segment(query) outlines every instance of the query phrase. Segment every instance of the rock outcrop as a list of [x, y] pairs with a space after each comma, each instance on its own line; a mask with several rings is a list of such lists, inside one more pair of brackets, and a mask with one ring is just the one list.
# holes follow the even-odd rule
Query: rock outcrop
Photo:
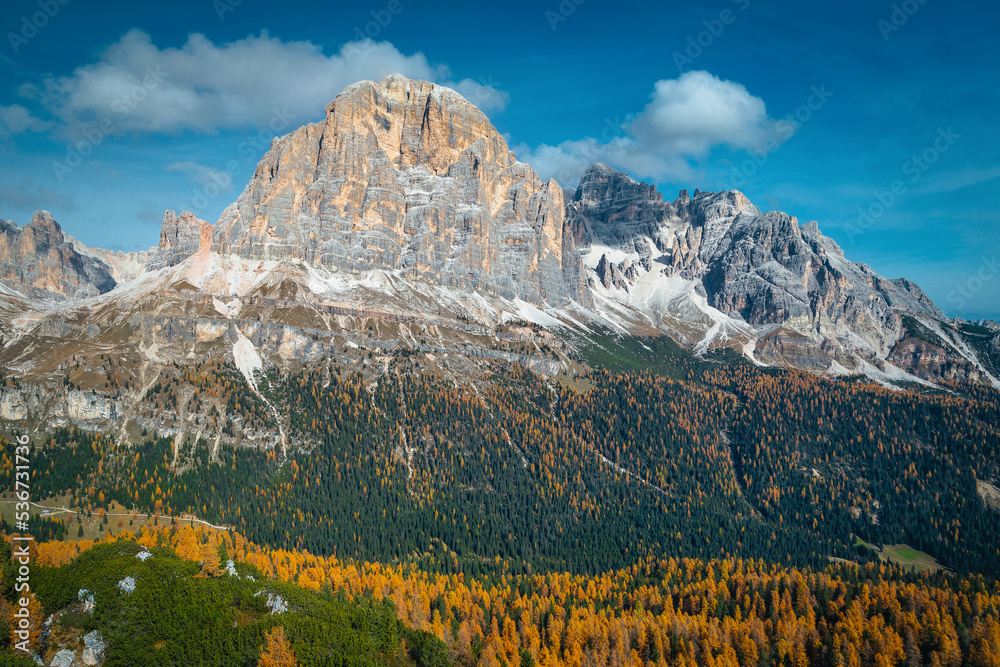
[[202, 248], [210, 246], [213, 228], [211, 224], [198, 218], [189, 211], [183, 211], [178, 215], [168, 210], [164, 215], [158, 247], [146, 265], [149, 270], [176, 265]]
[[70, 235], [64, 234], [65, 238], [80, 255], [92, 258], [104, 263], [108, 268], [117, 284], [122, 284], [128, 282], [141, 274], [149, 260], [156, 254], [157, 247], [144, 251], [115, 251], [98, 248], [89, 247]]
[[22, 228], [9, 221], [0, 221], [0, 281], [10, 288], [28, 296], [42, 298], [80, 298], [94, 296], [111, 290], [117, 285], [109, 267], [102, 261], [79, 253], [63, 233], [61, 228], [48, 211], [38, 210], [30, 222]]
[[[274, 140], [239, 198], [212, 225], [187, 212], [165, 214], [158, 247], [150, 254], [116, 255], [87, 247], [64, 235], [46, 212], [23, 229], [0, 222], [0, 279], [13, 290], [32, 296], [92, 296], [145, 272], [158, 272], [141, 289], [116, 291], [105, 302], [102, 325], [86, 322], [86, 313], [72, 319], [21, 317], [17, 328], [0, 318], [0, 338], [21, 339], [30, 325], [33, 336], [94, 337], [108, 325], [125, 326], [117, 313], [132, 311], [128, 325], [144, 330], [155, 324], [159, 339], [146, 341], [146, 355], [155, 360], [163, 347], [184, 343], [188, 352], [227, 335], [237, 315], [244, 320], [241, 333], [265, 352], [307, 363], [322, 357], [331, 317], [387, 317], [393, 322], [449, 323], [485, 331], [512, 318], [587, 330], [585, 322], [645, 335], [659, 329], [702, 353], [713, 347], [731, 347], [762, 363], [842, 374], [867, 371], [873, 378], [982, 381], [1000, 386], [1000, 326], [951, 322], [913, 282], [879, 276], [869, 266], [851, 262], [815, 222], [802, 225], [787, 213], [761, 211], [740, 192], [681, 192], [676, 200], [666, 202], [657, 188], [603, 164], [591, 165], [575, 188], [542, 181], [529, 166], [518, 161], [487, 116], [453, 90], [393, 74], [380, 82], [362, 81], [347, 88], [327, 108], [325, 118]], [[70, 399], [63, 410], [69, 420], [113, 421], [118, 413], [116, 405]], [[193, 300], [208, 312], [152, 322], [164, 299]], [[20, 296], [0, 291], [0, 309], [12, 323], [25, 306]], [[0, 396], [0, 414], [21, 415], [28, 408]]]
[[82, 660], [84, 665], [89, 666], [101, 665], [104, 661], [107, 645], [97, 630], [84, 635], [83, 639], [85, 647], [82, 653]]
[[563, 247], [564, 203], [562, 188], [554, 181], [542, 182], [528, 165], [518, 162], [503, 138], [480, 110], [449, 88], [393, 75], [378, 83], [364, 81], [348, 87], [327, 107], [325, 120], [301, 128], [273, 143], [242, 195], [222, 215], [213, 232], [212, 250], [254, 258], [293, 258], [349, 270], [388, 269], [404, 277], [546, 304], [588, 298], [576, 255]]
[[[887, 358], [907, 335], [904, 318], [948, 319], [914, 282], [904, 279], [889, 279], [876, 274], [869, 266], [848, 261], [838, 243], [821, 234], [815, 221], [801, 226], [794, 217], [777, 211], [762, 212], [738, 191], [681, 193], [674, 202], [665, 202], [657, 189], [601, 164], [589, 167], [567, 208], [567, 237], [572, 239], [592, 273], [589, 284], [607, 289], [609, 297], [652, 310], [675, 332], [683, 328], [676, 322], [690, 319], [691, 310], [672, 297], [650, 298], [654, 292], [677, 292], [680, 284], [689, 289], [691, 301], [705, 300], [702, 310], [710, 314], [696, 335], [718, 335], [726, 317], [733, 330], [744, 324], [755, 333], [758, 360], [821, 371], [834, 363], [856, 370], [869, 358], [877, 363]], [[966, 354], [957, 341], [941, 341], [940, 361], [930, 351], [899, 348], [892, 360], [923, 375], [987, 380], [972, 353]], [[638, 301], [629, 295], [642, 283]]]

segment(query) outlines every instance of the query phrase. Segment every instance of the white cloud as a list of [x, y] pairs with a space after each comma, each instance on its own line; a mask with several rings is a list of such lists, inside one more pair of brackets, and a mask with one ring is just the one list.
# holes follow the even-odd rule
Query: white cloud
[[23, 106], [17, 104], [8, 106], [0, 106], [0, 138], [27, 132], [39, 132], [47, 129], [50, 124], [33, 116], [29, 110]]
[[103, 52], [97, 62], [77, 68], [70, 76], [49, 78], [40, 86], [22, 86], [22, 94], [40, 101], [58, 120], [73, 128], [108, 120], [114, 123], [114, 132], [175, 132], [190, 130], [210, 133], [220, 129], [267, 126], [277, 109], [286, 109], [295, 118], [316, 118], [346, 85], [365, 79], [379, 80], [392, 73], [433, 81], [470, 95], [486, 112], [503, 110], [508, 96], [487, 82], [464, 79], [455, 83], [447, 66], [431, 65], [422, 53], [405, 55], [388, 42], [361, 41], [345, 44], [337, 54], [328, 56], [311, 42], [284, 42], [265, 33], [229, 43], [216, 44], [201, 34], [192, 34], [181, 48], [158, 48], [144, 31], [132, 30]]
[[523, 143], [512, 147], [519, 160], [527, 163], [544, 179], [554, 178], [560, 185], [575, 187], [590, 164], [597, 162], [606, 163], [637, 177], [691, 179], [693, 172], [691, 165], [683, 158], [676, 155], [660, 154], [650, 151], [633, 137], [623, 136], [605, 142], [592, 138], [564, 142], [556, 146], [544, 144], [533, 150]]
[[191, 181], [200, 186], [205, 187], [213, 184], [224, 190], [232, 189], [232, 177], [228, 172], [222, 171], [190, 161], [170, 163], [165, 169], [168, 171], [177, 171], [185, 174], [189, 177]]
[[485, 113], [498, 112], [503, 110], [509, 102], [509, 94], [497, 88], [490, 78], [483, 78], [477, 81], [467, 78], [455, 83], [447, 82], [442, 84], [453, 89], [481, 109]]
[[605, 128], [604, 137], [567, 141], [556, 146], [544, 145], [531, 149], [522, 144], [514, 148], [520, 159], [531, 164], [543, 178], [553, 178], [565, 185], [576, 185], [588, 165], [593, 162], [606, 162], [635, 176], [657, 179], [690, 179], [695, 164], [717, 146], [725, 146], [733, 150], [768, 152], [791, 136], [795, 128], [789, 121], [776, 121], [768, 117], [764, 101], [750, 94], [743, 85], [721, 79], [705, 71], [686, 72], [677, 79], [658, 81], [655, 85], [652, 100], [642, 111], [618, 128]]
[[703, 157], [716, 145], [726, 145], [733, 149], [758, 150], [769, 139], [779, 137], [778, 122], [768, 118], [764, 102], [751, 94], [740, 84], [722, 80], [706, 71], [689, 72], [674, 80], [661, 80], [655, 84], [653, 99], [633, 121], [625, 126], [625, 130], [651, 151], [696, 158]]

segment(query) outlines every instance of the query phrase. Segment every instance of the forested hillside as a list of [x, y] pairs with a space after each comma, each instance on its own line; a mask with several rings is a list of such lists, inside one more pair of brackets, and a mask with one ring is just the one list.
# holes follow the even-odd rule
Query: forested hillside
[[[802, 373], [690, 360], [670, 366], [674, 380], [642, 371], [590, 371], [571, 389], [516, 367], [498, 365], [483, 387], [460, 386], [399, 354], [376, 384], [333, 365], [272, 377], [261, 388], [283, 415], [293, 444], [285, 461], [280, 450], [260, 450], [203, 440], [176, 448], [171, 438], [157, 438], [130, 448], [118, 448], [105, 436], [61, 429], [32, 452], [34, 497], [67, 493], [75, 512], [95, 511], [113, 501], [148, 514], [189, 512], [212, 523], [231, 525], [258, 543], [359, 560], [414, 562], [438, 572], [495, 573], [501, 564], [517, 574], [549, 570], [595, 573], [665, 556], [761, 558], [786, 565], [821, 566], [833, 557], [860, 562], [877, 561], [877, 546], [908, 544], [960, 573], [1000, 573], [1000, 519], [979, 494], [980, 486], [997, 482], [1000, 441], [1000, 393], [975, 385], [954, 385], [951, 390], [919, 393], [893, 390], [858, 380], [829, 380]], [[204, 366], [199, 372], [164, 379], [152, 396], [172, 396], [185, 382], [217, 394], [249, 421], [267, 419], [259, 398], [242, 388], [229, 370]], [[212, 426], [219, 417], [209, 411], [200, 417]]]
[[[70, 623], [101, 629], [109, 643], [109, 664], [255, 664], [257, 654], [273, 646], [276, 626], [301, 665], [377, 663], [395, 654], [395, 664], [424, 664], [556, 666], [607, 665], [717, 667], [823, 666], [994, 667], [1000, 663], [1000, 586], [995, 579], [974, 575], [908, 573], [878, 565], [828, 564], [821, 569], [787, 567], [751, 559], [649, 559], [626, 568], [589, 575], [555, 572], [482, 576], [428, 572], [411, 565], [365, 563], [257, 546], [238, 535], [185, 527], [121, 535], [94, 546], [91, 541], [42, 543], [36, 552], [39, 603], [47, 614], [70, 605]], [[263, 589], [279, 594], [290, 603], [288, 613], [273, 615], [255, 591]], [[97, 592], [93, 617], [82, 615], [74, 604], [80, 586]], [[139, 581], [134, 592], [123, 596], [116, 583], [129, 574]], [[236, 575], [217, 570], [220, 554], [237, 560]], [[151, 558], [139, 562], [137, 542], [152, 552]], [[291, 664], [261, 660], [258, 665]], [[141, 662], [118, 662], [123, 655]], [[338, 657], [323, 661], [332, 649]], [[393, 624], [396, 613], [404, 625]]]
[[[192, 552], [189, 542], [173, 544], [188, 560], [180, 559], [169, 546], [169, 536], [160, 534], [139, 544], [131, 540], [108, 541], [87, 549], [70, 562], [60, 565], [68, 556], [59, 543], [40, 545], [31, 574], [32, 606], [31, 646], [37, 653], [46, 647], [46, 665], [60, 651], [74, 653], [82, 634], [96, 632], [105, 646], [103, 667], [169, 666], [274, 667], [289, 665], [448, 665], [445, 645], [427, 633], [401, 624], [389, 600], [377, 600], [369, 595], [347, 598], [330, 590], [309, 591], [285, 582], [266, 579], [256, 567], [241, 562], [224, 569], [229, 557], [226, 546], [207, 534]], [[10, 543], [1, 542], [0, 558], [6, 565], [0, 579], [0, 649], [0, 663], [22, 654], [8, 645], [15, 595]], [[293, 663], [278, 659], [279, 655], [293, 658]], [[83, 604], [89, 597], [92, 610]], [[43, 617], [53, 619], [44, 627]]]

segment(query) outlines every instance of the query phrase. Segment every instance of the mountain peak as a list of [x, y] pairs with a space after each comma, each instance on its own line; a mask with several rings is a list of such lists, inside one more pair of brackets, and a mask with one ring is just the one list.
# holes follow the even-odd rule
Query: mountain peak
[[395, 168], [423, 165], [436, 175], [444, 175], [449, 167], [472, 145], [481, 141], [485, 159], [507, 165], [515, 162], [506, 142], [481, 110], [454, 90], [431, 82], [411, 79], [398, 74], [391, 74], [378, 82], [362, 81], [347, 87], [326, 108], [326, 130], [334, 130], [341, 136], [366, 135], [365, 145], [358, 147], [366, 151], [376, 152], [381, 149]]
[[22, 231], [28, 232], [35, 237], [41, 242], [50, 243], [61, 243], [63, 239], [63, 233], [61, 227], [55, 220], [50, 212], [46, 210], [36, 210], [30, 222], [26, 225]]
[[165, 266], [172, 266], [182, 261], [202, 248], [208, 248], [211, 244], [213, 226], [209, 223], [196, 217], [193, 213], [185, 210], [178, 215], [169, 210], [165, 212], [161, 228], [160, 241], [155, 254], [149, 261], [148, 266], [151, 270]]
[[646, 201], [662, 201], [662, 194], [658, 192], [655, 186], [641, 181], [637, 181], [628, 174], [620, 171], [604, 163], [592, 163], [585, 172], [575, 193], [575, 201], [593, 202], [615, 198], [629, 197]]
[[594, 162], [589, 165], [585, 173], [586, 174], [601, 174], [613, 176], [623, 177], [633, 181], [635, 180], [629, 174], [620, 171], [603, 162]]
[[0, 279], [7, 285], [28, 295], [48, 298], [69, 297], [76, 298], [92, 296], [112, 290], [116, 284], [107, 265], [94, 258], [82, 255], [73, 247], [50, 212], [45, 210], [38, 210], [34, 214], [31, 221], [21, 229], [12, 224], [0, 226]]
[[274, 142], [239, 199], [225, 211], [213, 231], [213, 250], [258, 258], [293, 258], [348, 270], [383, 269], [445, 285], [465, 287], [537, 303], [586, 300], [584, 278], [569, 268], [576, 258], [563, 256], [564, 194], [555, 182], [543, 183], [528, 165], [518, 162], [502, 136], [478, 108], [456, 92], [436, 84], [392, 74], [379, 82], [363, 81], [348, 87], [327, 107], [323, 122], [307, 125]]
[[761, 211], [741, 192], [737, 190], [732, 190], [717, 192], [696, 190], [691, 201], [692, 210], [696, 211], [697, 216], [701, 222], [716, 219], [731, 219], [741, 213], [746, 213], [750, 215], [760, 215]]

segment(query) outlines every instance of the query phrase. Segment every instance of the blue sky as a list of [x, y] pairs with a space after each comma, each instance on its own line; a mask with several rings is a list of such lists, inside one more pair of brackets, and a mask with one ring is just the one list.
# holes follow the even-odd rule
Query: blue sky
[[448, 84], [482, 106], [518, 154], [546, 176], [572, 186], [586, 162], [601, 159], [655, 184], [672, 200], [679, 190], [739, 188], [762, 208], [783, 210], [835, 237], [851, 260], [867, 262], [885, 276], [913, 278], [951, 316], [1000, 319], [1000, 203], [1000, 136], [996, 120], [1000, 106], [1000, 10], [994, 2], [925, 0], [812, 3], [754, 0], [659, 2], [585, 0], [462, 3], [401, 0], [312, 3], [241, 0], [154, 1], [8, 0], [0, 25], [0, 216], [24, 225], [36, 208], [49, 208], [67, 231], [91, 245], [129, 251], [155, 245], [164, 209], [188, 209], [213, 222], [244, 186], [272, 138], [323, 116], [323, 108], [346, 83], [395, 71]]

